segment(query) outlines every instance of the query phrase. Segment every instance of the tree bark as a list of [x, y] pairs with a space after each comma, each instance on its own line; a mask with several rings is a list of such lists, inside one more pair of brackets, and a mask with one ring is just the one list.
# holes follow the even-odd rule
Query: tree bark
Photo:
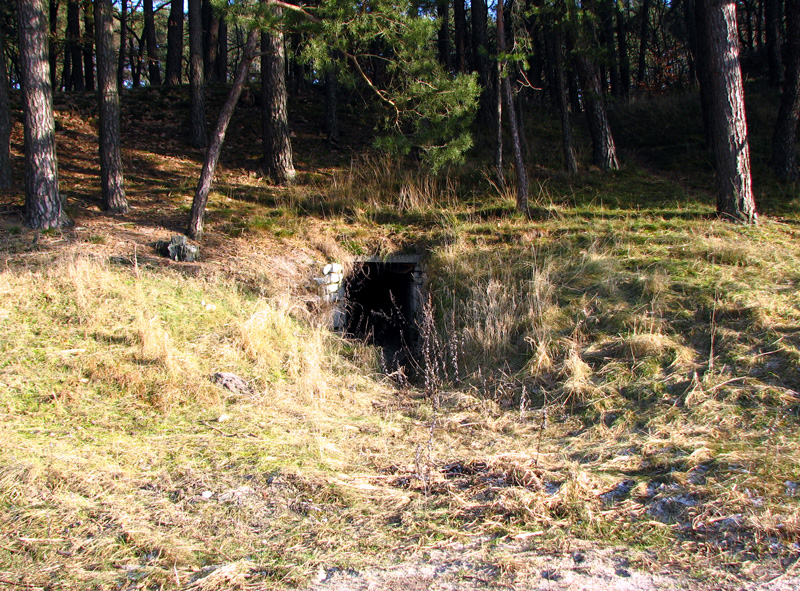
[[188, 0], [189, 20], [190, 55], [190, 144], [196, 148], [206, 147], [205, 99], [202, 42], [202, 33], [201, 0]]
[[114, 65], [113, 36], [113, 9], [111, 0], [94, 0], [94, 10], [96, 33], [99, 115], [99, 152], [101, 171], [102, 208], [111, 214], [123, 214], [128, 212], [128, 204], [125, 196], [123, 170], [121, 153], [120, 114], [119, 97]]
[[487, 19], [487, 6], [485, 0], [471, 0], [472, 32], [472, 65], [473, 71], [477, 71], [479, 75], [479, 82], [483, 89], [480, 99], [480, 111], [490, 117], [492, 98], [490, 92], [490, 64], [488, 50]]
[[55, 136], [48, 57], [48, 18], [45, 0], [17, 0], [20, 63], [23, 74], [21, 87], [24, 113], [24, 127], [26, 176], [25, 223], [33, 229], [59, 228], [70, 222], [62, 210], [62, 201], [59, 194]]
[[[292, 149], [288, 125], [287, 98], [283, 34], [279, 31], [273, 34], [264, 31], [261, 37], [261, 72], [263, 148], [264, 152], [263, 165], [265, 175], [280, 184], [291, 183], [297, 177], [293, 164]], [[281, 9], [276, 9], [279, 15]]]
[[[510, 80], [504, 70], [504, 60], [500, 59], [502, 90], [505, 100], [505, 105], [507, 110], [514, 157], [517, 180], [516, 209], [525, 215], [529, 215], [528, 199], [529, 201], [528, 188], [529, 183], [523, 156], [521, 138], [518, 125]], [[505, 41], [505, 31], [503, 9], [503, 0], [498, 0], [497, 7], [497, 21], [498, 53], [502, 55], [506, 52]]]
[[215, 14], [210, 0], [203, 0], [202, 8], [203, 44], [203, 55], [204, 77], [208, 83], [216, 83], [216, 64], [218, 52], [219, 19]]
[[153, 0], [143, 0], [144, 14], [144, 27], [143, 36], [146, 42], [148, 78], [151, 86], [161, 86], [160, 62], [158, 56], [158, 50], [154, 19]]
[[615, 0], [599, 0], [598, 7], [603, 41], [605, 46], [611, 86], [611, 95], [617, 97], [621, 96], [620, 81], [617, 52], [617, 47], [614, 36], [614, 12], [616, 4]]
[[770, 82], [775, 86], [780, 86], [783, 77], [781, 55], [780, 27], [781, 23], [781, 12], [780, 0], [764, 0], [764, 13], [768, 68]]
[[125, 67], [128, 43], [127, 36], [127, 26], [128, 0], [121, 0], [120, 21], [120, 33], [119, 50], [117, 72], [117, 81], [118, 89], [124, 88], [125, 72]]
[[94, 35], [95, 37], [94, 26], [95, 28], [92, 0], [83, 0], [84, 22], [84, 33], [82, 45], [84, 69], [85, 90], [90, 91], [95, 91], [94, 74]]
[[50, 33], [49, 56], [49, 62], [51, 82], [51, 86], [54, 92], [58, 89], [57, 66], [58, 54], [55, 40], [57, 36], [58, 26], [58, 20], [59, 0], [49, 0], [49, 29]]
[[736, 16], [736, 6], [734, 0], [698, 0], [703, 6], [705, 14], [705, 25], [709, 51], [707, 62], [709, 67], [708, 78], [713, 111], [712, 116], [713, 143], [717, 172], [717, 214], [724, 219], [746, 223], [755, 223], [757, 218], [751, 183], [750, 161], [741, 71], [739, 63], [739, 47]]
[[250, 32], [241, 62], [228, 97], [222, 109], [201, 174], [199, 183], [194, 197], [187, 230], [187, 236], [198, 241], [202, 238], [204, 226], [204, 214], [214, 175], [224, 141], [226, 132], [246, 79], [248, 75], [250, 66], [255, 57], [259, 34], [257, 29]]
[[593, 163], [604, 171], [619, 169], [615, 144], [611, 130], [596, 66], [584, 55], [577, 55], [576, 60], [582, 88], [586, 114], [592, 142]]
[[547, 34], [547, 42], [550, 46], [550, 53], [553, 63], [555, 75], [554, 84], [557, 104], [561, 121], [562, 133], [562, 146], [566, 168], [569, 174], [574, 174], [578, 172], [577, 164], [574, 152], [569, 111], [568, 99], [565, 86], [564, 68], [561, 35], [551, 30]]
[[797, 163], [796, 148], [797, 129], [800, 118], [800, 0], [786, 0], [786, 63], [782, 95], [772, 141], [772, 156], [771, 161], [773, 169], [778, 176], [785, 180], [795, 181], [800, 180]]
[[81, 91], [85, 90], [82, 66], [82, 55], [80, 43], [80, 6], [77, 0], [68, 0], [67, 21], [65, 48], [64, 83], [65, 91]]
[[228, 76], [228, 26], [225, 18], [220, 18], [218, 29], [218, 47], [216, 63], [216, 78], [219, 83], [226, 84]]
[[466, 19], [466, 14], [464, 0], [454, 0], [454, 38], [456, 66], [457, 72], [464, 73], [467, 71], [466, 41], [467, 30]]
[[170, 5], [170, 13], [168, 21], [167, 52], [166, 62], [165, 83], [168, 86], [180, 86], [182, 78], [181, 74], [182, 68], [183, 46], [184, 4], [183, 0], [171, 0]]
[[12, 185], [12, 174], [10, 152], [10, 139], [12, 128], [10, 112], [9, 89], [9, 85], [6, 67], [5, 54], [5, 37], [4, 28], [0, 25], [0, 188], [10, 188]]

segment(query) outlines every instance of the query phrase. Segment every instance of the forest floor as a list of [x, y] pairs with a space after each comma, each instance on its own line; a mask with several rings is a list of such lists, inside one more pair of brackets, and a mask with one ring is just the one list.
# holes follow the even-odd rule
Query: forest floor
[[[800, 209], [795, 188], [774, 184], [755, 159], [761, 224], [753, 229], [714, 220], [711, 172], [694, 131], [682, 130], [693, 104], [689, 98], [631, 105], [619, 130], [626, 166], [610, 176], [586, 166], [575, 179], [558, 172], [557, 125], [530, 123], [535, 220], [513, 213], [513, 195], [480, 159], [436, 177], [387, 157], [369, 155], [369, 115], [350, 105], [342, 114], [344, 149], [330, 149], [319, 126], [319, 97], [310, 92], [296, 99], [292, 123], [299, 182], [291, 188], [272, 186], [258, 174], [257, 110], [248, 94], [233, 124], [209, 207], [199, 263], [177, 263], [157, 255], [153, 243], [183, 232], [203, 154], [183, 145], [185, 94], [144, 90], [126, 97], [124, 161], [131, 214], [110, 218], [100, 212], [93, 100], [57, 100], [58, 149], [62, 190], [75, 225], [62, 231], [29, 232], [20, 223], [21, 188], [3, 192], [0, 208], [0, 405], [0, 585], [13, 589], [546, 589], [800, 589], [800, 428]], [[325, 263], [398, 252], [419, 253], [425, 261], [435, 323], [426, 384], [386, 376], [378, 349], [331, 333], [315, 280]], [[235, 372], [249, 388], [230, 392], [209, 379], [215, 372]], [[17, 186], [21, 187], [21, 125], [16, 121], [13, 142]], [[754, 110], [751, 128], [766, 129], [767, 109]], [[767, 139], [754, 136], [756, 152]]]

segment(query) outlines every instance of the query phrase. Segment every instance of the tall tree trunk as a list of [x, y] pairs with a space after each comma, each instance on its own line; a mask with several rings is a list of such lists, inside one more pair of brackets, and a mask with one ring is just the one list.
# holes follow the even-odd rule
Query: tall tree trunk
[[[505, 185], [503, 154], [503, 88], [502, 84], [503, 78], [503, 65], [502, 61], [498, 59], [495, 65], [495, 73], [496, 77], [495, 82], [494, 104], [495, 108], [494, 116], [495, 130], [495, 166], [497, 178], [501, 186]], [[498, 7], [502, 4], [503, 0], [498, 0]], [[502, 14], [502, 7], [499, 13], [497, 14]], [[503, 29], [501, 24], [501, 27], [498, 32]]]
[[[511, 84], [504, 67], [503, 60], [499, 58], [500, 67], [502, 92], [505, 98], [505, 104], [507, 111], [514, 156], [517, 184], [516, 207], [519, 212], [529, 215], [528, 198], [528, 178], [523, 156], [522, 145], [515, 109]], [[503, 9], [503, 0], [498, 0], [497, 7], [497, 22], [498, 52], [501, 56], [506, 52], [505, 39], [505, 31]]]
[[780, 86], [782, 79], [781, 42], [780, 38], [781, 10], [780, 0], [764, 0], [764, 13], [768, 68], [770, 81], [775, 86]]
[[50, 33], [49, 56], [49, 62], [51, 82], [51, 86], [54, 92], [58, 88], [57, 69], [58, 52], [55, 41], [57, 37], [58, 27], [58, 20], [59, 0], [49, 0], [49, 29]]
[[800, 0], [786, 0], [785, 8], [786, 20], [786, 63], [782, 95], [772, 141], [772, 156], [771, 161], [773, 169], [777, 175], [783, 179], [795, 181], [800, 180], [797, 163], [796, 144], [798, 122], [800, 118]]
[[123, 170], [121, 154], [120, 115], [119, 97], [116, 78], [113, 44], [113, 8], [111, 0], [94, 0], [94, 11], [96, 35], [99, 111], [99, 150], [101, 174], [102, 205], [104, 210], [113, 214], [123, 214], [128, 212], [128, 204], [125, 196]]
[[196, 148], [206, 147], [206, 140], [204, 73], [203, 65], [201, 0], [188, 0], [190, 51], [190, 144]]
[[131, 30], [131, 36], [129, 39], [130, 64], [132, 83], [132, 88], [139, 88], [140, 86], [142, 69], [142, 59], [144, 42], [144, 38], [140, 39], [135, 44], [135, 36]]
[[646, 81], [646, 60], [648, 48], [650, 28], [650, 8], [651, 0], [643, 0], [641, 11], [641, 22], [640, 45], [638, 67], [637, 78], [637, 82], [640, 88], [644, 86]]
[[167, 86], [180, 86], [182, 78], [181, 74], [182, 68], [184, 12], [184, 4], [183, 0], [171, 0], [170, 5], [170, 13], [168, 21], [167, 52], [166, 63], [165, 82]]
[[118, 89], [124, 88], [125, 72], [125, 67], [128, 43], [127, 36], [127, 26], [128, 0], [121, 0], [120, 21], [120, 33], [119, 50], [117, 70], [117, 79]]
[[[261, 57], [262, 124], [264, 157], [263, 166], [265, 174], [274, 181], [280, 183], [289, 183], [295, 180], [296, 174], [293, 164], [292, 149], [288, 125], [287, 99], [283, 32], [272, 34], [264, 32], [261, 37]], [[281, 9], [275, 9], [279, 16]]]
[[490, 64], [488, 50], [487, 19], [487, 6], [485, 0], [471, 0], [472, 44], [472, 68], [479, 73], [479, 82], [483, 89], [480, 99], [480, 110], [486, 114], [491, 114], [492, 97], [490, 93]]
[[467, 71], [466, 38], [467, 34], [466, 15], [464, 0], [454, 0], [454, 41], [455, 47], [456, 69], [458, 73], [464, 73]]
[[207, 83], [216, 83], [216, 64], [218, 52], [219, 24], [219, 19], [214, 13], [213, 7], [210, 0], [203, 0], [202, 6], [203, 46], [203, 56], [204, 76]]
[[216, 78], [218, 82], [226, 84], [228, 76], [228, 26], [227, 22], [224, 18], [220, 18], [218, 30], [218, 47], [216, 63]]
[[711, 50], [707, 20], [708, 12], [703, 0], [694, 0], [696, 37], [696, 51], [695, 60], [699, 85], [702, 116], [707, 149], [714, 151], [714, 132], [712, 119], [714, 109], [711, 88], [711, 69], [710, 56]]
[[151, 86], [161, 86], [160, 62], [158, 56], [158, 51], [153, 8], [153, 0], [143, 0], [144, 14], [144, 27], [143, 36], [146, 41], [148, 78]]
[[619, 168], [614, 141], [603, 97], [599, 78], [596, 67], [587, 56], [579, 54], [576, 58], [585, 104], [585, 109], [592, 142], [593, 163], [603, 170], [615, 170]]
[[93, 28], [95, 27], [92, 0], [83, 0], [84, 22], [84, 33], [82, 47], [83, 51], [84, 71], [85, 87], [87, 91], [95, 91], [94, 74], [94, 52], [93, 50], [95, 33]]
[[22, 79], [22, 97], [24, 113], [25, 161], [26, 167], [25, 182], [26, 186], [25, 221], [28, 226], [35, 229], [58, 228], [70, 223], [62, 209], [62, 202], [59, 192], [54, 123], [48, 57], [48, 15], [45, 0], [17, 0], [19, 44]]
[[4, 28], [0, 25], [0, 188], [10, 188], [12, 185], [12, 174], [10, 152], [10, 139], [12, 128], [10, 112], [9, 89], [9, 84], [6, 67], [5, 52], [5, 35]]
[[620, 79], [620, 92], [619, 97], [624, 98], [628, 96], [630, 89], [631, 82], [630, 69], [630, 64], [628, 52], [627, 25], [627, 3], [624, 9], [620, 6], [616, 6], [615, 11], [617, 35]]
[[717, 212], [720, 217], [732, 221], [755, 223], [757, 217], [751, 183], [750, 161], [741, 71], [739, 63], [739, 48], [736, 15], [736, 6], [734, 0], [698, 0], [703, 6], [705, 14], [705, 26], [709, 52], [706, 62], [709, 67], [708, 78], [713, 111], [711, 119], [714, 139], [713, 143], [717, 172]]
[[80, 29], [80, 6], [77, 0], [69, 0], [68, 4], [66, 37], [65, 48], [65, 54], [69, 53], [69, 68], [65, 56], [65, 90], [70, 91], [81, 91], [85, 90], [82, 65], [82, 56], [80, 40], [81, 36]]
[[617, 47], [614, 36], [614, 12], [616, 4], [615, 0], [599, 0], [598, 7], [600, 14], [602, 35], [606, 51], [611, 87], [611, 95], [617, 97], [621, 95], [617, 51]]
[[438, 48], [440, 61], [444, 66], [446, 70], [450, 71], [452, 67], [451, 61], [450, 40], [450, 28], [449, 5], [450, 0], [438, 0], [437, 5], [437, 16], [441, 20], [438, 32]]
[[259, 34], [258, 30], [254, 29], [250, 34], [235, 78], [228, 97], [220, 113], [217, 125], [205, 160], [196, 192], [194, 197], [187, 230], [187, 235], [191, 238], [198, 240], [202, 239], [204, 222], [204, 214], [214, 175], [216, 166], [218, 162], [228, 126], [239, 98], [251, 65], [255, 57]]
[[566, 168], [569, 174], [575, 174], [578, 170], [573, 145], [568, 100], [565, 84], [563, 56], [561, 35], [551, 29], [546, 36], [552, 58], [555, 74], [554, 84], [557, 104], [561, 121], [562, 133], [562, 147]]

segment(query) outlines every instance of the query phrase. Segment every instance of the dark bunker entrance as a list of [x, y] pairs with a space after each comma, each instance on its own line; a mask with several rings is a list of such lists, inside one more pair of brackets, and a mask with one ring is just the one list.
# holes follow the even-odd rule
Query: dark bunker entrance
[[418, 257], [396, 257], [387, 261], [368, 260], [354, 263], [352, 272], [343, 280], [343, 290], [345, 301], [345, 332], [347, 336], [363, 340], [382, 349], [385, 369], [391, 373], [404, 367], [406, 372], [413, 372], [414, 358], [419, 347], [419, 333], [417, 325], [417, 315], [420, 308], [421, 288], [423, 276]]

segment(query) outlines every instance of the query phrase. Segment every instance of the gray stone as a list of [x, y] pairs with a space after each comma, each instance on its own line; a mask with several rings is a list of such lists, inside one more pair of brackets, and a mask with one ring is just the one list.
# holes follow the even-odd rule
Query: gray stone
[[216, 372], [210, 378], [213, 383], [238, 395], [251, 395], [253, 392], [247, 381], [233, 373], [223, 372]]

